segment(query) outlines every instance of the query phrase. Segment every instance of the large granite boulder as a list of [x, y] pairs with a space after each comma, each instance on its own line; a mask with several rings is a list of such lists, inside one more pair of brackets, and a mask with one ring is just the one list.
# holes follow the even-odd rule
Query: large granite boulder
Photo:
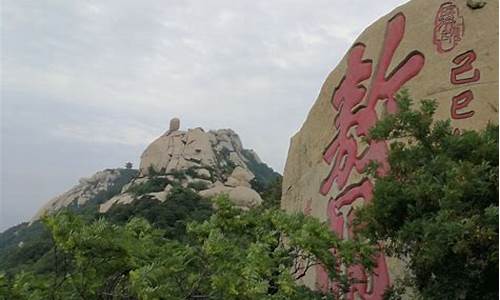
[[222, 195], [227, 195], [234, 205], [239, 208], [246, 209], [254, 207], [260, 205], [263, 201], [260, 195], [255, 190], [250, 187], [243, 185], [239, 185], [235, 186], [225, 185], [217, 181], [213, 186], [208, 189], [199, 192], [199, 196], [200, 195], [205, 198], [211, 198], [216, 197]]
[[[146, 149], [141, 156], [140, 171], [142, 175], [147, 175], [152, 172], [168, 173], [174, 170], [179, 171], [191, 168], [207, 168], [214, 169], [240, 167], [249, 170], [248, 165], [249, 161], [262, 163], [254, 151], [244, 149], [238, 135], [232, 129], [223, 129], [206, 132], [201, 128], [188, 129], [187, 131], [178, 130], [180, 121], [176, 120], [169, 130], [150, 144]], [[204, 173], [206, 178], [212, 175], [206, 171], [199, 171]]]
[[147, 148], [141, 156], [140, 170], [141, 174], [149, 174], [152, 169], [157, 172], [163, 172], [167, 173], [173, 170], [185, 170], [191, 167], [202, 166], [206, 166], [215, 167], [217, 162], [217, 158], [215, 153], [212, 148], [209, 135], [200, 128], [191, 129], [186, 132], [180, 131], [175, 131], [161, 136], [151, 144]]
[[250, 183], [255, 177], [253, 173], [246, 169], [239, 166], [233, 170], [233, 171], [227, 180], [225, 184], [225, 185], [235, 187], [240, 186], [251, 187], [251, 183]]
[[[458, 134], [463, 129], [481, 129], [489, 122], [498, 123], [498, 1], [486, 1], [486, 5], [482, 6], [466, 0], [444, 1], [414, 0], [397, 8], [368, 27], [358, 38], [340, 62], [328, 76], [300, 131], [292, 137], [284, 174], [282, 208], [288, 211], [302, 211], [329, 222], [332, 229], [346, 240], [350, 235], [349, 224], [353, 207], [370, 200], [372, 193], [372, 183], [361, 174], [364, 166], [371, 160], [386, 163], [387, 146], [383, 143], [366, 145], [361, 139], [382, 115], [394, 112], [396, 108], [394, 96], [401, 89], [408, 89], [414, 99], [437, 99], [439, 106], [435, 116], [442, 119], [449, 119]], [[353, 285], [347, 299], [381, 299], [385, 288], [401, 270], [400, 264], [390, 258], [379, 257], [375, 272], [378, 276], [369, 276], [369, 283]], [[331, 286], [324, 271], [319, 267], [303, 278], [304, 284], [326, 290]]]

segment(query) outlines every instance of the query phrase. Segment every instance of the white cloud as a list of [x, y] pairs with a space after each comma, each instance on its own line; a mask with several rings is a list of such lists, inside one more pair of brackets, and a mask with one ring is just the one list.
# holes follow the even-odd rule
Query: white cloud
[[154, 128], [146, 127], [142, 124], [125, 124], [112, 120], [99, 120], [83, 124], [61, 124], [50, 130], [50, 134], [58, 138], [62, 138], [90, 144], [113, 144], [133, 146], [142, 146], [146, 145], [155, 139], [158, 135], [158, 130]]

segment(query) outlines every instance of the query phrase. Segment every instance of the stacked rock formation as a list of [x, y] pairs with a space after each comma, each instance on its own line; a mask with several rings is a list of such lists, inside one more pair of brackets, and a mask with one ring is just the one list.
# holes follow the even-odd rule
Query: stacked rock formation
[[113, 204], [124, 204], [132, 202], [135, 197], [126, 191], [135, 185], [145, 183], [152, 178], [163, 178], [169, 182], [163, 191], [148, 194], [148, 196], [154, 197], [161, 201], [165, 200], [169, 192], [176, 183], [186, 187], [193, 187], [201, 196], [208, 198], [223, 194], [227, 194], [236, 205], [241, 208], [248, 208], [262, 203], [262, 198], [250, 185], [255, 176], [248, 165], [263, 164], [254, 151], [244, 149], [238, 135], [232, 129], [224, 129], [206, 132], [201, 128], [188, 129], [187, 131], [180, 131], [180, 120], [176, 118], [171, 120], [169, 130], [148, 146], [142, 155], [139, 171], [140, 175], [124, 188], [121, 194], [114, 197], [100, 206], [100, 212], [106, 212]]
[[257, 181], [264, 183], [273, 177], [279, 175], [261, 161], [253, 150], [244, 149], [238, 135], [232, 129], [224, 129], [205, 132], [202, 128], [189, 129], [185, 131], [180, 131], [180, 121], [177, 117], [170, 121], [169, 130], [150, 144], [142, 154], [139, 170], [125, 169], [102, 170], [89, 178], [80, 180], [80, 183], [68, 191], [50, 201], [35, 215], [32, 221], [65, 207], [78, 207], [89, 203], [99, 206], [99, 211], [105, 213], [114, 205], [128, 204], [145, 198], [165, 201], [173, 187], [178, 186], [192, 189], [205, 198], [209, 198], [222, 194], [227, 194], [237, 207], [245, 209], [258, 205], [263, 201], [258, 192], [252, 188], [252, 182]]
[[[363, 169], [371, 159], [386, 164], [387, 144], [366, 144], [362, 138], [382, 115], [394, 112], [396, 108], [395, 95], [402, 89], [407, 89], [414, 100], [436, 99], [439, 105], [436, 112], [437, 119], [450, 119], [457, 135], [464, 129], [481, 129], [489, 122], [498, 123], [498, 1], [449, 0], [445, 1], [411, 0], [375, 22], [362, 33], [337, 66], [326, 79], [317, 98], [300, 130], [291, 140], [283, 180], [282, 208], [288, 211], [301, 211], [327, 221], [332, 229], [345, 239], [349, 239], [351, 234], [350, 225], [353, 208], [371, 200], [373, 184], [363, 173]], [[397, 278], [401, 270], [400, 264], [392, 258], [380, 256], [377, 260], [378, 266], [373, 270], [376, 275], [362, 274], [361, 270], [350, 270], [368, 282], [353, 285], [346, 299], [381, 299], [385, 288]], [[327, 291], [331, 286], [325, 271], [319, 266], [302, 278], [304, 284]]]

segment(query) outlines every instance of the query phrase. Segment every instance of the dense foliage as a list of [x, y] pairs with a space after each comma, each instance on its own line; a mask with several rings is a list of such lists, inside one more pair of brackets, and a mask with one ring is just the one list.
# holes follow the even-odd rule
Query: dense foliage
[[149, 193], [159, 192], [164, 190], [164, 189], [170, 182], [164, 178], [158, 177], [154, 177], [145, 182], [133, 185], [129, 188], [128, 188], [127, 192], [134, 194], [136, 196], [140, 196]]
[[161, 202], [155, 199], [144, 198], [125, 205], [114, 205], [104, 216], [112, 222], [118, 224], [124, 224], [134, 217], [138, 218], [142, 218], [149, 222], [153, 227], [164, 230], [165, 237], [180, 240], [184, 239], [187, 224], [192, 221], [202, 222], [210, 217], [213, 209], [211, 203], [203, 199], [196, 193], [189, 189], [183, 188], [179, 186], [175, 186], [168, 195], [165, 201]]
[[263, 206], [267, 208], [280, 208], [280, 206], [282, 195], [282, 176], [277, 176], [267, 185], [265, 187], [262, 191], [261, 193], [263, 200]]
[[[24, 261], [17, 261], [10, 258], [15, 251], [20, 255], [28, 255], [21, 253], [29, 247], [25, 247], [27, 243], [35, 248], [40, 248], [36, 252], [40, 253], [42, 249], [47, 248], [41, 244], [46, 244], [47, 240], [46, 236], [48, 233], [40, 221], [34, 221], [29, 223], [27, 222], [14, 226], [0, 233], [0, 270], [8, 269], [7, 265], [12, 264], [13, 260], [17, 266]], [[107, 169], [103, 172], [112, 172], [118, 175], [110, 185], [105, 189], [99, 190], [95, 193], [91, 195], [87, 193], [88, 199], [83, 205], [75, 201], [65, 208], [83, 217], [87, 220], [95, 219], [98, 215], [98, 206], [121, 192], [122, 188], [138, 175], [138, 170], [132, 169], [118, 169]], [[34, 257], [30, 257], [27, 261], [31, 260]], [[23, 248], [18, 246], [23, 244]]]
[[[279, 210], [262, 208], [244, 211], [232, 207], [228, 199], [221, 197], [216, 202], [217, 209], [207, 221], [189, 223], [184, 241], [167, 238], [166, 232], [153, 226], [146, 219], [134, 218], [122, 225], [117, 225], [103, 218], [87, 223], [72, 213], [60, 213], [45, 220], [55, 246], [51, 251], [55, 258], [53, 271], [49, 273], [19, 272], [13, 277], [0, 276], [0, 290], [7, 299], [320, 299], [321, 295], [298, 285], [296, 279], [302, 277], [309, 268], [322, 262], [327, 268], [332, 279], [345, 288], [349, 286], [349, 279], [339, 271], [339, 265], [361, 264], [371, 267], [372, 248], [357, 241], [344, 241], [339, 239], [323, 224], [311, 217], [287, 214]], [[338, 256], [331, 255], [331, 248], [337, 249]]]
[[374, 241], [384, 239], [386, 253], [397, 256], [407, 262], [411, 272], [406, 281], [417, 290], [424, 299], [498, 299], [498, 150], [498, 126], [490, 125], [480, 132], [466, 131], [460, 134], [454, 134], [449, 121], [433, 121], [433, 115], [436, 109], [436, 101], [423, 100], [419, 110], [414, 110], [408, 93], [404, 92], [398, 96], [399, 112], [383, 119], [372, 129], [370, 139], [375, 140], [390, 140], [389, 162], [391, 170], [384, 176], [377, 176], [373, 201], [358, 212], [358, 223], [363, 224], [360, 231]]
[[[190, 190], [179, 187], [175, 187], [164, 202], [144, 196], [140, 200], [124, 205], [115, 205], [106, 214], [99, 214], [96, 204], [88, 203], [76, 209], [72, 207], [66, 210], [76, 214], [85, 222], [91, 222], [105, 216], [112, 223], [123, 225], [135, 216], [146, 219], [153, 226], [164, 230], [166, 237], [181, 240], [185, 237], [186, 224], [194, 220], [203, 221], [210, 217], [213, 208], [210, 203], [201, 199], [199, 195]], [[24, 223], [14, 227], [0, 234], [0, 270], [12, 275], [23, 270], [38, 273], [52, 272], [54, 267], [53, 244], [50, 238], [50, 233], [40, 220], [30, 224]]]
[[50, 257], [45, 256], [52, 247], [52, 243], [50, 239], [50, 234], [46, 229], [41, 222], [38, 221], [29, 226], [27, 222], [9, 229], [0, 235], [0, 271], [6, 271], [11, 274], [20, 272], [22, 270], [38, 271], [42, 272], [47, 269], [50, 269], [51, 263], [49, 263]]

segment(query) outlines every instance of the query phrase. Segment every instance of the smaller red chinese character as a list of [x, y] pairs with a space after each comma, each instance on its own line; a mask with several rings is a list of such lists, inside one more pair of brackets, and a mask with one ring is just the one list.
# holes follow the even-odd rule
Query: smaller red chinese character
[[470, 102], [474, 99], [474, 96], [471, 90], [467, 90], [452, 98], [451, 111], [451, 115], [453, 119], [464, 119], [472, 117], [474, 115], [474, 111], [462, 112], [459, 111], [467, 107]]
[[440, 7], [436, 15], [433, 39], [433, 43], [437, 46], [437, 51], [440, 53], [451, 51], [462, 39], [464, 32], [464, 21], [462, 16], [460, 16], [458, 7], [452, 2], [445, 2]]
[[[453, 63], [459, 66], [451, 68], [450, 79], [451, 83], [458, 85], [459, 84], [463, 84], [467, 83], [476, 82], [480, 80], [480, 71], [472, 66], [472, 64], [476, 59], [476, 55], [474, 51], [475, 50], [471, 50], [466, 52], [459, 55], [453, 59]], [[471, 76], [464, 78], [458, 78], [458, 76], [470, 71], [473, 70], [473, 74]]]

